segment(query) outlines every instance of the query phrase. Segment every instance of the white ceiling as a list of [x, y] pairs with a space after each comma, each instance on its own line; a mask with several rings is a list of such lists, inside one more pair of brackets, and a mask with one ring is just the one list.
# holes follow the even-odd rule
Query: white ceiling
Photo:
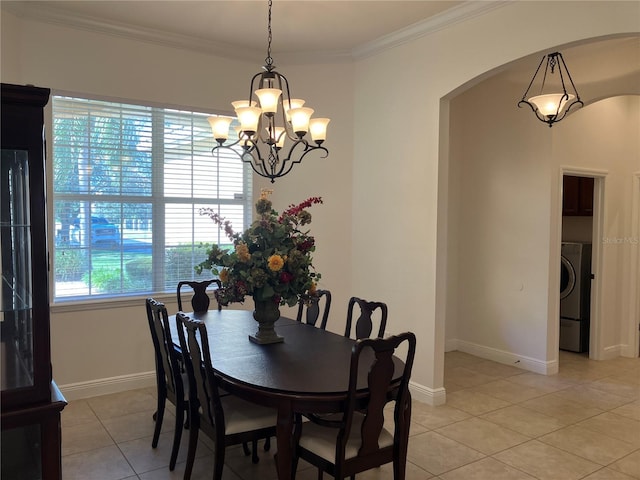
[[[0, 0], [0, 8], [20, 16], [111, 34], [129, 36], [144, 40], [262, 63], [266, 57], [267, 35], [267, 0], [138, 0], [12, 1]], [[432, 0], [273, 0], [272, 19], [272, 55], [276, 66], [283, 63], [313, 63], [323, 61], [348, 61], [376, 50], [446, 26], [489, 9], [498, 8], [508, 4], [509, 0], [436, 1]], [[562, 52], [576, 83], [596, 82], [640, 71], [640, 35], [634, 37], [605, 39], [595, 42], [563, 47]], [[522, 83], [529, 80], [544, 51], [503, 67], [510, 81]]]
[[[2, 1], [2, 7], [17, 14], [72, 25], [132, 34], [162, 34], [168, 42], [174, 41], [199, 43], [203, 49], [232, 51], [236, 57], [262, 60], [266, 57], [268, 0], [203, 0], [63, 1]], [[272, 11], [272, 54], [275, 61], [280, 56], [299, 60], [302, 55], [310, 57], [350, 57], [355, 50], [388, 35], [429, 19], [442, 18], [446, 10], [449, 15], [464, 15], [464, 9], [476, 9], [502, 3], [493, 1], [480, 2], [420, 0], [405, 1], [361, 0], [274, 0]]]

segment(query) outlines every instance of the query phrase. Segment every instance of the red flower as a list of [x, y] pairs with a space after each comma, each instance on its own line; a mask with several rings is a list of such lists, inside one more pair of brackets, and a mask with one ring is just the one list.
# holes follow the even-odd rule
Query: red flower
[[303, 253], [304, 253], [308, 252], [314, 245], [314, 237], [310, 237], [298, 245], [297, 249]]
[[285, 283], [289, 283], [293, 280], [294, 276], [293, 274], [289, 272], [283, 271], [280, 275], [280, 282]]
[[281, 223], [284, 218], [288, 216], [296, 216], [298, 213], [314, 204], [322, 204], [323, 202], [321, 197], [311, 197], [297, 205], [290, 205], [288, 209], [283, 212], [278, 221]]

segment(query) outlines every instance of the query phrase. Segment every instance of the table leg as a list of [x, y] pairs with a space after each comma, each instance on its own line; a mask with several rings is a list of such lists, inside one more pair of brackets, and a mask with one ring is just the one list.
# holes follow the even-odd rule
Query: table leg
[[293, 437], [294, 421], [293, 411], [290, 404], [284, 402], [278, 407], [276, 431], [277, 448], [276, 461], [278, 476], [278, 480], [292, 480], [294, 473], [292, 468], [293, 458], [293, 445], [292, 441]]

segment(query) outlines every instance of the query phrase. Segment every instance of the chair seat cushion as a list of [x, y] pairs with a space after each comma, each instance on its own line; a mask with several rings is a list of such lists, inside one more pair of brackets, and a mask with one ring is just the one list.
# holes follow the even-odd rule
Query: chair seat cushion
[[[340, 429], [321, 426], [311, 422], [305, 422], [302, 427], [301, 437], [299, 441], [300, 446], [331, 462], [335, 462], [335, 458], [337, 435]], [[347, 444], [345, 451], [345, 459], [349, 459], [357, 456], [361, 443], [360, 431], [364, 415], [355, 412], [349, 438]], [[379, 447], [382, 448], [393, 445], [393, 435], [387, 429], [383, 428], [378, 439]]]
[[228, 435], [275, 426], [277, 413], [276, 410], [253, 403], [245, 401], [234, 395], [221, 396], [221, 403], [224, 411], [225, 423], [225, 434]]

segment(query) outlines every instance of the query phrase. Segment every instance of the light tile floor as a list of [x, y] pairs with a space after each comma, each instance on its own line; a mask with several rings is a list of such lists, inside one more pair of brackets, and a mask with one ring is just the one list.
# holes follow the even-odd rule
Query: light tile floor
[[[583, 355], [560, 352], [560, 373], [553, 376], [538, 375], [459, 352], [448, 352], [445, 363], [446, 406], [433, 407], [414, 401], [406, 480], [579, 480], [623, 480], [640, 479], [640, 360], [623, 358], [600, 362], [590, 360]], [[172, 439], [172, 415], [166, 415], [158, 448], [151, 449], [155, 389], [147, 388], [71, 402], [62, 413], [63, 437], [63, 479], [112, 480], [125, 479], [158, 480], [182, 479], [188, 435], [184, 434], [176, 468], [172, 473], [167, 469]], [[275, 467], [271, 452], [260, 451], [260, 462], [255, 466], [239, 447], [228, 448], [223, 480], [276, 480]], [[211, 479], [213, 461], [210, 441], [202, 434], [192, 479]], [[386, 466], [357, 476], [362, 480], [393, 479], [391, 468]], [[297, 479], [308, 480], [316, 479], [316, 471], [307, 464], [300, 464]]]

